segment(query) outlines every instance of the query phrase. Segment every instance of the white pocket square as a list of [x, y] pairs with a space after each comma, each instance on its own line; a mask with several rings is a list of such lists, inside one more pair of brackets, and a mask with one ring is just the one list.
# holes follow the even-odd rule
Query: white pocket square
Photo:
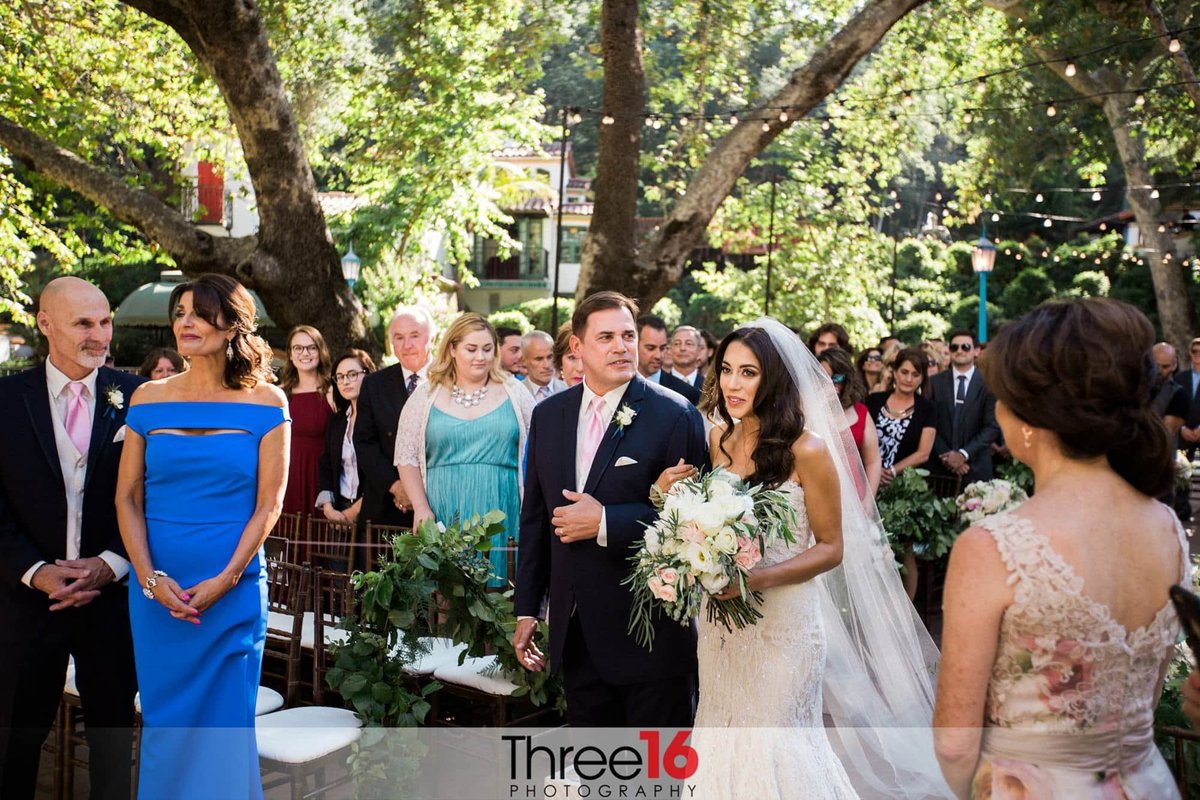
[[620, 467], [634, 465], [638, 463], [636, 460], [626, 456], [622, 456], [615, 462], [614, 467]]
[[113, 443], [119, 443], [124, 441], [126, 437], [127, 425], [122, 425], [114, 437]]

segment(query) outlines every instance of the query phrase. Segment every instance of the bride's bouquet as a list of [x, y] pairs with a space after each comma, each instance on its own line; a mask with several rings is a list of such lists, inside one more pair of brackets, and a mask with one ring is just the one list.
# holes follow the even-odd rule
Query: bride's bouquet
[[[685, 626], [698, 614], [703, 597], [708, 596], [707, 611], [709, 622], [718, 622], [730, 630], [750, 625], [763, 616], [756, 607], [761, 603], [761, 594], [747, 590], [745, 576], [760, 561], [767, 545], [778, 542], [794, 543], [795, 511], [786, 492], [747, 485], [735, 475], [721, 468], [676, 483], [665, 496], [655, 488], [654, 499], [659, 511], [657, 521], [648, 525], [641, 548], [631, 560], [635, 569], [623, 583], [631, 585], [634, 598], [628, 629], [646, 649], [652, 649], [653, 638], [652, 615], [661, 612]], [[735, 581], [742, 593], [732, 601], [714, 599]]]

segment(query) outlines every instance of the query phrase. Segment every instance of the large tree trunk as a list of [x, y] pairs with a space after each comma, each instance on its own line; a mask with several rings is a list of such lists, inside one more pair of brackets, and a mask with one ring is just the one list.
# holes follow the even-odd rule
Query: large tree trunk
[[[636, 261], [614, 263], [602, 271], [581, 274], [577, 298], [601, 289], [616, 289], [636, 296], [643, 307], [649, 307], [679, 280], [692, 250], [703, 243], [703, 236], [714, 215], [754, 158], [796, 120], [806, 115], [839, 86], [859, 62], [901, 18], [928, 0], [872, 0], [810, 58], [809, 62], [794, 71], [786, 85], [761, 104], [772, 109], [769, 130], [763, 131], [763, 118], [744, 119], [717, 142], [652, 239], [641, 250]], [[597, 165], [598, 182], [612, 168], [600, 154]], [[789, 110], [786, 123], [774, 118], [782, 107]]]
[[128, 4], [174, 29], [213, 77], [224, 98], [238, 134], [254, 189], [260, 224], [257, 236], [234, 239], [215, 237], [199, 229], [149, 193], [132, 188], [68, 150], [39, 138], [15, 121], [0, 116], [0, 143], [34, 170], [106, 208], [118, 219], [133, 225], [163, 247], [189, 277], [208, 271], [230, 274], [258, 292], [275, 322], [284, 329], [303, 323], [319, 328], [335, 351], [355, 345], [377, 354], [380, 350], [368, 326], [365, 313], [340, 275], [340, 260], [319, 205], [316, 186], [266, 34], [263, 21], [254, 0], [126, 0]]
[[1165, 340], [1175, 346], [1179, 352], [1186, 352], [1196, 327], [1196, 317], [1184, 277], [1184, 267], [1174, 251], [1173, 235], [1168, 231], [1159, 232], [1161, 205], [1151, 195], [1152, 178], [1147, 163], [1144, 144], [1129, 126], [1128, 109], [1133, 96], [1117, 94], [1104, 97], [1102, 107], [1119, 153], [1128, 189], [1126, 195], [1135, 217], [1151, 274], [1159, 317]]
[[598, 164], [603, 165], [597, 172], [594, 212], [584, 244], [579, 287], [596, 283], [593, 277], [619, 274], [635, 263], [637, 256], [636, 228], [635, 224], [639, 190], [641, 117], [645, 110], [645, 82], [638, 0], [604, 0], [600, 33], [604, 71], [603, 113], [612, 117], [612, 124], [601, 124], [599, 133]]

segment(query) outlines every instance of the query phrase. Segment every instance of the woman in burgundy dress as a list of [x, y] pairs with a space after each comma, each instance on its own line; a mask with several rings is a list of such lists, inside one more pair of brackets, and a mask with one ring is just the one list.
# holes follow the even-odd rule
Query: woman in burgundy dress
[[283, 505], [284, 513], [310, 513], [319, 492], [318, 481], [319, 462], [323, 452], [326, 427], [333, 412], [332, 397], [331, 358], [321, 333], [311, 326], [301, 325], [292, 329], [288, 337], [288, 360], [281, 372], [280, 386], [288, 396], [292, 428], [289, 475]]

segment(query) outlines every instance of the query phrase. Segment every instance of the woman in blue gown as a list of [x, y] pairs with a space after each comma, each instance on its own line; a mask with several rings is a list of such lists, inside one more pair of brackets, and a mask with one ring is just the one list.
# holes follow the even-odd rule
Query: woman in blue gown
[[131, 398], [116, 498], [121, 533], [141, 591], [130, 591], [130, 613], [144, 725], [138, 790], [139, 798], [192, 797], [261, 798], [262, 793], [254, 731], [254, 714], [266, 629], [266, 577], [261, 547], [279, 515], [288, 474], [289, 431], [285, 394], [270, 384], [270, 349], [254, 332], [254, 303], [245, 288], [226, 276], [206, 275], [176, 288], [169, 303], [179, 351], [192, 362], [188, 372], [142, 385]]
[[427, 382], [418, 386], [403, 408], [397, 432], [395, 460], [404, 487], [413, 504], [415, 525], [430, 517], [447, 525], [495, 510], [505, 512], [504, 531], [491, 537], [491, 587], [506, 587], [514, 577], [507, 574], [508, 539], [518, 537], [525, 442], [534, 405], [533, 395], [499, 367], [497, 334], [481, 315], [469, 313], [456, 318], [445, 333]]

